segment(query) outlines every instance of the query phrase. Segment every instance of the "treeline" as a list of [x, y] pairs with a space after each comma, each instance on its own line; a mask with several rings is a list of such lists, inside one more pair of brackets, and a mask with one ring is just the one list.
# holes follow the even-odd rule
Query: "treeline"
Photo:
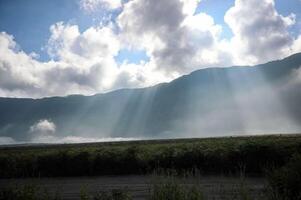
[[4, 148], [0, 150], [0, 178], [21, 177], [45, 177], [68, 176], [84, 176], [107, 175], [136, 174], [148, 174], [157, 171], [174, 170], [179, 173], [194, 172], [206, 174], [237, 174], [242, 172], [248, 175], [264, 175], [266, 170], [273, 168], [278, 168], [285, 165], [294, 154], [301, 153], [301, 136], [297, 135], [289, 136], [273, 136], [220, 138], [204, 139], [168, 141], [164, 142], [160, 141], [156, 142], [115, 143], [111, 144], [100, 143], [96, 145], [69, 145], [56, 148], [51, 146], [47, 147], [32, 148], [28, 147], [20, 148]]

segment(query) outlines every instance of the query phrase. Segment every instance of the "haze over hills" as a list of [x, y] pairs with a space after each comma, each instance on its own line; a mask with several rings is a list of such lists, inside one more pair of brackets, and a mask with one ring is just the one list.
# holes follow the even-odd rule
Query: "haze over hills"
[[50, 141], [64, 142], [67, 137], [84, 138], [157, 138], [182, 137], [200, 137], [222, 135], [245, 134], [294, 133], [301, 131], [301, 52], [281, 60], [255, 66], [237, 66], [225, 68], [210, 68], [198, 70], [188, 75], [183, 76], [169, 83], [163, 83], [152, 87], [136, 89], [123, 89], [108, 93], [89, 96], [74, 95], [65, 97], [54, 97], [38, 99], [18, 98], [0, 98], [0, 138], [5, 138], [5, 141], [45, 142]]

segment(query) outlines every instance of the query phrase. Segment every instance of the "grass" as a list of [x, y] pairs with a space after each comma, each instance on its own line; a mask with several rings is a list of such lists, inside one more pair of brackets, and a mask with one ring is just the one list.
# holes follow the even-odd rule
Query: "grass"
[[[255, 199], [266, 200], [301, 200], [301, 154], [295, 154], [286, 165], [267, 172], [268, 185], [266, 187], [265, 194]], [[203, 189], [198, 182], [187, 184], [183, 184], [187, 175], [181, 176], [175, 171], [172, 170], [169, 174], [164, 176], [157, 174], [153, 182], [150, 186], [149, 194], [147, 200], [205, 200], [210, 199], [203, 194]], [[61, 198], [58, 194], [52, 195], [47, 191], [33, 185], [26, 185], [19, 187], [11, 187], [5, 188], [0, 191], [0, 200], [60, 200]], [[101, 190], [94, 194], [90, 194], [87, 187], [82, 187], [80, 191], [79, 198], [82, 200], [132, 200], [132, 197], [128, 189]], [[252, 197], [249, 189], [245, 183], [243, 173], [241, 173], [241, 180], [238, 187], [232, 191], [232, 196], [221, 193], [217, 199], [240, 200], [254, 200], [254, 197]], [[197, 177], [195, 174], [187, 174], [191, 176]]]
[[[5, 188], [0, 191], [0, 200], [61, 200], [61, 195], [60, 197], [59, 193], [52, 195], [45, 189], [43, 190], [40, 188], [34, 185], [23, 185], [25, 186], [21, 186], [9, 187]], [[79, 196], [80, 200], [132, 200], [131, 196], [130, 195], [126, 190], [120, 189], [116, 189], [109, 191], [100, 191], [95, 194], [89, 194], [86, 189], [87, 188], [83, 187], [80, 192]]]
[[46, 190], [43, 190], [35, 185], [26, 185], [22, 186], [19, 186], [3, 188], [0, 192], [0, 200], [59, 200], [61, 199], [59, 193], [51, 194]]
[[158, 177], [155, 180], [152, 185], [150, 189], [150, 200], [204, 200], [204, 196], [202, 192], [201, 186], [197, 183], [195, 183], [192, 185], [184, 185], [177, 179], [178, 177], [174, 175], [167, 175], [169, 176]]
[[[150, 186], [148, 197], [149, 196], [146, 200], [204, 200], [206, 199], [202, 191], [200, 184], [194, 183], [187, 185], [183, 184], [183, 179], [178, 179], [179, 177], [175, 175], [170, 175], [166, 176], [157, 176], [154, 181]], [[0, 191], [0, 200], [58, 200], [62, 198], [58, 195], [51, 196], [47, 190], [43, 190], [40, 188], [33, 185], [24, 185], [26, 186], [13, 187], [9, 187]], [[130, 193], [127, 188], [120, 189], [104, 190], [100, 190], [95, 193], [89, 193], [87, 187], [82, 187], [79, 193], [79, 199], [84, 200], [132, 200], [132, 197]], [[241, 200], [248, 200], [243, 198], [238, 199]], [[246, 192], [244, 197], [248, 195]], [[231, 200], [235, 200], [232, 197]], [[238, 197], [242, 197], [241, 195]]]
[[[274, 135], [272, 136], [234, 137], [195, 139], [163, 140], [80, 144], [51, 145], [0, 147], [0, 178], [5, 178], [75, 176], [114, 175], [127, 174], [148, 174], [169, 175], [165, 179], [153, 183], [150, 190], [150, 200], [201, 200], [206, 199], [198, 183], [190, 186], [185, 186], [172, 177], [190, 175], [195, 176], [199, 174], [253, 175], [266, 176], [268, 183], [266, 194], [263, 199], [268, 200], [301, 200], [301, 135]], [[0, 200], [43, 200], [58, 200], [61, 196], [51, 194], [35, 186], [27, 185], [28, 186], [7, 188], [0, 191]], [[132, 200], [131, 195], [125, 190], [100, 191], [95, 194], [89, 194], [84, 187], [80, 193], [80, 198], [88, 200]], [[230, 199], [245, 200], [252, 199], [247, 188], [242, 182], [235, 197]]]
[[267, 168], [284, 166], [290, 159], [292, 155], [301, 151], [301, 135], [277, 135], [275, 136], [233, 137], [217, 138], [144, 141], [104, 143], [82, 144], [50, 145], [46, 145], [23, 147], [0, 147], [0, 178], [21, 177], [42, 177], [75, 176], [112, 175], [131, 174], [150, 174], [157, 170], [166, 170], [175, 169], [178, 173], [196, 170], [204, 174], [238, 174], [242, 167], [247, 175], [262, 175]]
[[274, 200], [288, 200], [292, 199], [297, 200], [301, 200], [301, 154], [296, 154], [294, 155], [293, 155], [289, 162], [285, 165], [279, 168], [267, 172], [267, 177], [269, 184], [269, 199]]

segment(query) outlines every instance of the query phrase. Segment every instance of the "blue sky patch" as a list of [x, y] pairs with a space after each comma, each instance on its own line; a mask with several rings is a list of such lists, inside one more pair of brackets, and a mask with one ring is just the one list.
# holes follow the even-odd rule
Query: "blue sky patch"
[[138, 64], [142, 61], [149, 61], [149, 58], [144, 50], [137, 50], [121, 49], [118, 54], [115, 58], [118, 63], [122, 63], [124, 62]]

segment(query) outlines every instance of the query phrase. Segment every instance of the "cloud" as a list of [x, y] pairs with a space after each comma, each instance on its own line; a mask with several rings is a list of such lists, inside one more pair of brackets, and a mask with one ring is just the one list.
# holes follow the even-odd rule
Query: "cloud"
[[[0, 51], [1, 55], [0, 62], [0, 96], [35, 97], [75, 94], [76, 93], [88, 95], [126, 87], [134, 87], [145, 86], [161, 82], [166, 80], [170, 80], [158, 74], [152, 64], [148, 64], [134, 65], [123, 62], [119, 67], [114, 58], [120, 50], [121, 46], [118, 36], [114, 31], [113, 25], [98, 27], [91, 27], [81, 33], [77, 25], [64, 24], [63, 22], [58, 22], [50, 27], [50, 31], [51, 35], [46, 48], [52, 59], [46, 62], [40, 62], [33, 56], [27, 54], [18, 48], [13, 36], [7, 34], [3, 32], [0, 35]], [[149, 67], [144, 69], [144, 65]]]
[[107, 142], [124, 141], [128, 141], [137, 140], [137, 138], [91, 138], [75, 136], [69, 136], [61, 138], [56, 138], [50, 142], [57, 143], [79, 143], [96, 142]]
[[22, 51], [18, 50], [17, 45], [14, 41], [13, 37], [1, 31], [0, 36], [0, 52], [1, 56], [0, 61], [0, 94], [5, 97], [5, 93], [11, 93], [16, 95], [16, 96], [24, 94], [28, 90], [34, 91], [39, 90], [40, 82], [39, 74], [42, 70], [39, 63], [29, 55], [28, 55]]
[[[81, 143], [100, 142], [111, 142], [124, 141], [128, 141], [139, 140], [136, 138], [121, 138], [123, 137], [115, 138], [109, 138], [111, 137], [102, 138], [78, 136], [74, 136], [70, 135], [71, 136], [62, 137], [51, 135], [47, 135], [49, 136], [38, 137], [32, 138], [31, 143], [55, 143], [59, 144], [66, 143]], [[12, 144], [16, 142], [12, 142], [11, 144]], [[18, 143], [22, 143], [24, 142], [20, 142]]]
[[56, 126], [52, 121], [45, 119], [41, 119], [31, 126], [30, 127], [28, 132], [30, 137], [30, 142], [39, 143], [46, 143], [50, 142], [56, 138], [55, 134], [56, 132]]
[[66, 25], [62, 22], [58, 22], [50, 27], [51, 36], [48, 43], [48, 50], [49, 54], [53, 57], [57, 57], [61, 60], [66, 61], [78, 61], [81, 57], [91, 59], [105, 58], [109, 57], [116, 56], [119, 50], [119, 42], [115, 36], [113, 32], [111, 27], [91, 27], [86, 30], [81, 34], [77, 25], [72, 25], [66, 24]]
[[232, 30], [234, 36], [231, 40], [231, 47], [228, 49], [233, 49], [234, 57], [236, 57], [236, 62], [238, 63], [253, 64], [281, 58], [290, 54], [291, 52], [291, 47], [294, 43], [294, 39], [287, 29], [295, 23], [295, 14], [292, 13], [287, 16], [283, 16], [276, 11], [274, 0], [236, 0], [234, 6], [227, 11], [224, 18], [226, 22]]
[[74, 93], [91, 94], [111, 89], [113, 83], [118, 73], [114, 57], [119, 51], [119, 44], [111, 29], [107, 27], [99, 28], [92, 27], [80, 34], [77, 25], [66, 25], [62, 23], [58, 23], [50, 27], [51, 35], [47, 48], [53, 59], [47, 62], [39, 62], [33, 57], [18, 49], [13, 37], [3, 32], [0, 35], [0, 51], [1, 55], [0, 62], [0, 96], [12, 96], [35, 97], [58, 95], [64, 95]]
[[[121, 40], [133, 48], [144, 49], [150, 57], [150, 61], [156, 68], [169, 76], [174, 77], [190, 72], [196, 69], [204, 67], [208, 64], [220, 64], [220, 50], [215, 48], [218, 41], [218, 37], [221, 30], [221, 26], [215, 24], [212, 17], [204, 13], [194, 14], [199, 1], [157, 0], [133, 0], [124, 5], [123, 12], [117, 17], [117, 22], [121, 32]], [[211, 53], [215, 59], [209, 59], [204, 57]]]
[[17, 141], [10, 137], [0, 137], [0, 145], [20, 144], [29, 143], [27, 142], [34, 143], [38, 143], [53, 144], [72, 143], [82, 143], [101, 142], [110, 142], [129, 141], [138, 140], [138, 138], [124, 138], [120, 137], [116, 138], [112, 138], [108, 137], [104, 138], [96, 138], [77, 136], [72, 136], [60, 137], [53, 135], [43, 135], [45, 136], [35, 137], [33, 138], [29, 141]]
[[123, 5], [122, 4], [121, 0], [80, 0], [80, 5], [81, 9], [82, 9], [88, 12], [94, 12], [100, 9], [108, 9], [110, 10], [119, 8]]
[[56, 125], [52, 122], [48, 120], [44, 119], [43, 119], [41, 120], [40, 120], [31, 126], [29, 130], [30, 133], [37, 134], [45, 135], [54, 134], [56, 130]]
[[301, 52], [301, 33], [294, 41], [291, 48], [292, 52], [293, 53], [297, 53]]
[[[222, 39], [223, 26], [216, 23], [213, 17], [203, 12], [195, 13], [200, 0], [133, 0], [129, 1], [81, 0], [80, 5], [83, 9], [95, 12], [100, 12], [104, 9], [120, 9], [116, 18], [106, 25], [92, 26], [81, 32], [78, 25], [61, 22], [56, 23], [50, 26], [50, 35], [46, 48], [51, 59], [45, 62], [39, 61], [38, 56], [35, 52], [27, 54], [20, 48], [12, 36], [4, 32], [0, 33], [0, 96], [21, 97], [27, 97], [62, 96], [75, 93], [88, 95], [128, 87], [144, 87], [171, 80], [200, 68], [255, 64], [281, 58], [301, 51], [301, 35], [295, 38], [287, 31], [296, 21], [294, 14], [283, 16], [276, 11], [274, 0], [236, 0], [234, 5], [226, 13], [225, 20], [233, 32], [233, 37], [229, 39]], [[128, 63], [117, 63], [115, 59], [122, 49], [141, 50], [145, 51], [149, 59], [138, 64]]]
[[54, 25], [50, 28], [52, 34], [49, 40], [48, 46], [48, 50], [51, 55], [59, 61], [53, 64], [58, 64], [57, 70], [52, 70], [46, 75], [58, 79], [61, 84], [68, 83], [74, 84], [80, 87], [84, 90], [88, 89], [92, 92], [103, 91], [110, 89], [118, 72], [117, 66], [114, 59], [120, 49], [118, 40], [110, 27], [104, 27], [98, 28], [92, 27], [86, 30], [82, 33], [79, 32], [78, 26], [74, 25], [65, 25], [61, 22]]

